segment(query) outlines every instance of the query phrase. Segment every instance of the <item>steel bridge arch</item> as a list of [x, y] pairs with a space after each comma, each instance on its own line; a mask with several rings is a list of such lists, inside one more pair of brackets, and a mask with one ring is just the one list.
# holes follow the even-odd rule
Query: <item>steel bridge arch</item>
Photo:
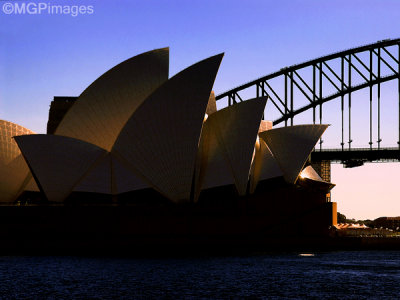
[[[343, 151], [344, 145], [344, 115], [345, 95], [348, 100], [348, 125], [349, 149], [351, 149], [351, 93], [369, 87], [370, 91], [370, 138], [369, 145], [372, 150], [372, 133], [373, 87], [377, 85], [378, 119], [378, 150], [380, 146], [380, 103], [381, 83], [398, 79], [398, 111], [399, 115], [398, 130], [399, 137], [398, 142], [400, 148], [400, 39], [388, 39], [359, 47], [349, 49], [288, 67], [267, 75], [218, 95], [215, 100], [228, 99], [228, 106], [244, 100], [239, 93], [252, 87], [255, 94], [252, 98], [267, 96], [282, 116], [273, 121], [274, 125], [284, 122], [287, 127], [289, 121], [292, 126], [294, 117], [310, 109], [313, 109], [313, 124], [317, 122], [316, 111], [319, 106], [319, 122], [322, 123], [322, 104], [332, 100], [341, 97], [342, 140], [341, 145]], [[294, 86], [310, 103], [294, 110], [294, 99], [293, 92]], [[284, 94], [280, 95], [269, 81], [282, 76], [284, 80]], [[336, 92], [328, 95], [323, 95], [323, 80], [327, 81]], [[307, 68], [312, 68], [312, 79], [305, 79], [297, 72]], [[356, 84], [352, 83], [352, 74], [359, 74], [363, 81]], [[330, 63], [336, 60], [340, 65], [340, 71], [335, 71]], [[363, 53], [369, 54], [369, 59], [364, 60], [359, 57]], [[388, 70], [390, 74], [381, 74], [382, 65]]]

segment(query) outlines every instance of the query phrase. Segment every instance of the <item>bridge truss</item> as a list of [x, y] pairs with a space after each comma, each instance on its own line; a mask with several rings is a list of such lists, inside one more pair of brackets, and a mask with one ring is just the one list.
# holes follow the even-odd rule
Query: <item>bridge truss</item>
[[[223, 93], [216, 97], [217, 101], [227, 99], [228, 105], [233, 105], [246, 99], [268, 96], [268, 101], [272, 102], [278, 113], [279, 117], [273, 121], [274, 126], [283, 122], [285, 126], [291, 126], [297, 116], [306, 111], [312, 110], [312, 123], [323, 123], [323, 107], [325, 103], [334, 99], [340, 99], [341, 105], [341, 148], [323, 152], [322, 145], [324, 141], [320, 140], [319, 150], [320, 154], [314, 155], [317, 160], [327, 159], [333, 161], [342, 161], [343, 155], [349, 160], [353, 157], [362, 161], [368, 161], [379, 160], [380, 155], [372, 154], [366, 150], [376, 151], [383, 155], [380, 159], [400, 160], [400, 39], [383, 40], [376, 43], [346, 50], [322, 57], [303, 63], [284, 68], [274, 73], [265, 76]], [[396, 130], [398, 134], [398, 148], [382, 152], [381, 143], [381, 83], [397, 79], [397, 103], [398, 121]], [[353, 148], [352, 154], [339, 154], [337, 150], [352, 151], [352, 93], [362, 89], [369, 89], [369, 148], [360, 150]], [[306, 99], [304, 106], [294, 107], [299, 95]], [[373, 129], [377, 132], [377, 146], [373, 147]], [[345, 131], [349, 140], [345, 141]], [[385, 157], [390, 152], [390, 157]]]

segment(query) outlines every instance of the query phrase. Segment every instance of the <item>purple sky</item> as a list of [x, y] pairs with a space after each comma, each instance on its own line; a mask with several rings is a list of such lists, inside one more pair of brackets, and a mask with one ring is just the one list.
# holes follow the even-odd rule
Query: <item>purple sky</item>
[[[284, 67], [331, 53], [388, 38], [400, 38], [400, 1], [370, 1], [366, 0], [354, 1], [298, 1], [294, 0], [284, 1], [245, 0], [237, 1], [155, 0], [125, 1], [120, 0], [106, 1], [42, 1], [51, 4], [93, 6], [93, 14], [80, 16], [40, 14], [5, 14], [2, 9], [6, 3], [39, 3], [40, 1], [0, 0], [0, 118], [20, 124], [37, 132], [45, 132], [50, 102], [55, 95], [78, 95], [96, 78], [113, 66], [130, 57], [149, 50], [166, 46], [170, 46], [170, 76], [199, 60], [221, 52], [225, 54], [214, 88], [216, 94], [277, 70]], [[333, 191], [333, 200], [338, 202], [338, 210], [350, 217], [359, 218], [373, 218], [384, 215], [391, 216], [400, 215], [400, 199], [396, 192], [397, 176], [400, 172], [400, 164], [370, 164], [364, 167], [348, 170], [337, 164], [333, 168], [332, 181], [338, 185]], [[397, 138], [392, 133], [394, 126], [383, 126], [383, 137], [387, 136], [387, 146], [394, 146]], [[396, 97], [396, 92], [389, 84], [383, 93], [387, 99]], [[386, 105], [388, 116], [393, 106], [389, 101]], [[356, 141], [365, 146], [368, 141]]]

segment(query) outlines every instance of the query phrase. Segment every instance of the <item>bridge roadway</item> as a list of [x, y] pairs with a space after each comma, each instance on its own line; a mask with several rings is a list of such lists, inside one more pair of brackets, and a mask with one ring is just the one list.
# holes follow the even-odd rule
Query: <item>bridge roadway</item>
[[361, 148], [341, 149], [322, 149], [324, 150], [317, 149], [311, 153], [311, 162], [316, 162], [329, 161], [333, 163], [340, 163], [344, 164], [344, 167], [355, 167], [363, 165], [366, 162], [400, 162], [400, 147], [394, 148]]

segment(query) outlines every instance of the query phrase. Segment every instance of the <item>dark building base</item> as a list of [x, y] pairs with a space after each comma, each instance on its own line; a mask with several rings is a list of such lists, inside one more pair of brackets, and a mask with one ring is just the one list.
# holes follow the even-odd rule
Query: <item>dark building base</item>
[[[336, 203], [326, 202], [325, 194], [317, 189], [285, 184], [281, 179], [260, 183], [255, 194], [244, 197], [240, 197], [235, 194], [233, 186], [227, 186], [202, 192], [198, 203], [173, 204], [154, 191], [148, 190], [125, 194], [115, 198], [109, 196], [80, 193], [75, 193], [62, 205], [52, 205], [37, 198], [39, 205], [0, 206], [0, 254], [89, 254], [89, 255], [150, 253], [154, 254], [181, 253], [224, 253], [250, 251], [266, 251], [286, 245], [291, 241], [295, 244], [312, 239], [326, 239], [329, 235], [331, 226], [335, 223]], [[21, 203], [32, 200], [32, 193], [29, 198], [20, 199]]]

